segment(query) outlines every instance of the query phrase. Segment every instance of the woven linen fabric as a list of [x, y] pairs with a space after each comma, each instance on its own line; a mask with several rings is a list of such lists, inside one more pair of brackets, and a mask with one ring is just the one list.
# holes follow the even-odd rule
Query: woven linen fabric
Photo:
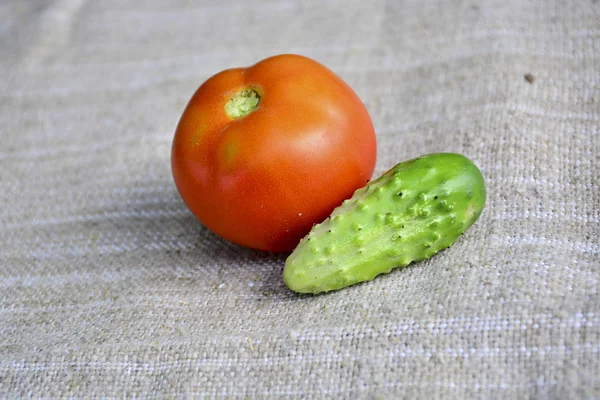
[[[599, 235], [600, 1], [565, 1], [278, 0], [242, 1], [4, 1], [0, 5], [0, 397], [317, 398], [600, 398], [600, 280]], [[400, 161], [433, 152], [459, 152], [479, 165], [487, 181], [488, 201], [480, 220], [452, 247], [430, 259], [337, 292], [317, 296], [292, 294], [281, 280], [286, 254], [268, 254], [233, 245], [208, 232], [188, 211], [178, 195], [170, 172], [170, 146], [176, 124], [190, 96], [205, 79], [224, 68], [249, 65], [279, 52], [304, 54], [328, 66], [352, 86], [370, 111], [379, 141], [376, 177]]]

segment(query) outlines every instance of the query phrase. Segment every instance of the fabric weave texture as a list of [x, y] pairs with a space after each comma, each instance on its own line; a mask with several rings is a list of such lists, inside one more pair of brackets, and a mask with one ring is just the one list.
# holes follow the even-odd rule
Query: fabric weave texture
[[[600, 205], [598, 180], [600, 156], [600, 2], [596, 0], [566, 1], [276, 0], [240, 1], [33, 1], [5, 0], [0, 7], [0, 398], [117, 397], [200, 398], [600, 398]], [[174, 187], [170, 170], [170, 146], [176, 124], [190, 96], [205, 79], [224, 68], [249, 65], [279, 53], [299, 53], [318, 60], [340, 75], [360, 96], [372, 116], [378, 139], [377, 177], [400, 161], [433, 152], [458, 152], [470, 158], [483, 170], [489, 198], [480, 220], [447, 252], [368, 282], [322, 296], [295, 295], [286, 288], [281, 277], [286, 255], [262, 253], [230, 244], [207, 231], [187, 210]]]

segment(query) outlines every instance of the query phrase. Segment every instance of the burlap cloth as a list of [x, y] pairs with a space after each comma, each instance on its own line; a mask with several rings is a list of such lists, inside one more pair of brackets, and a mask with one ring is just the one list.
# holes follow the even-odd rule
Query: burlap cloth
[[[29, 1], [11, 0], [0, 4], [0, 397], [61, 397], [370, 398], [591, 398], [600, 396], [599, 193], [600, 1], [550, 1], [297, 1]], [[169, 165], [171, 139], [184, 105], [200, 83], [220, 69], [251, 64], [265, 57], [284, 52], [305, 54], [329, 66], [355, 89], [370, 111], [378, 136], [377, 176], [400, 161], [430, 152], [451, 151], [465, 154], [479, 165], [488, 183], [488, 204], [480, 220], [453, 247], [429, 260], [330, 295], [299, 296], [287, 290], [281, 278], [285, 256], [261, 253], [231, 245], [205, 230], [189, 213], [174, 188]]]

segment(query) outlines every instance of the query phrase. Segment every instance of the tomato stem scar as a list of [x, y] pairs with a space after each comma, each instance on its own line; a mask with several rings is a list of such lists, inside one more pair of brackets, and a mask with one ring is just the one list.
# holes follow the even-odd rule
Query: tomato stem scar
[[238, 92], [229, 99], [225, 106], [225, 113], [232, 119], [239, 119], [249, 114], [255, 110], [260, 102], [261, 96], [257, 90], [253, 88], [247, 88]]

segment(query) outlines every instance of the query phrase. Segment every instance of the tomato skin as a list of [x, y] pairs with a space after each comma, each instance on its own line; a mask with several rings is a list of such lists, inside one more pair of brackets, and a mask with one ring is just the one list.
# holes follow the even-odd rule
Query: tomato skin
[[[173, 177], [180, 195], [193, 214], [210, 230], [233, 243], [265, 251], [291, 251], [315, 223], [321, 222], [338, 205], [366, 183], [373, 173], [376, 159], [376, 138], [369, 114], [361, 101], [348, 85], [323, 65], [303, 56], [287, 54], [267, 58], [250, 67], [225, 70], [211, 77], [199, 87], [184, 110], [174, 136], [171, 159]], [[224, 107], [233, 95], [247, 88], [255, 88], [261, 96], [257, 109], [238, 119], [229, 118]]]

